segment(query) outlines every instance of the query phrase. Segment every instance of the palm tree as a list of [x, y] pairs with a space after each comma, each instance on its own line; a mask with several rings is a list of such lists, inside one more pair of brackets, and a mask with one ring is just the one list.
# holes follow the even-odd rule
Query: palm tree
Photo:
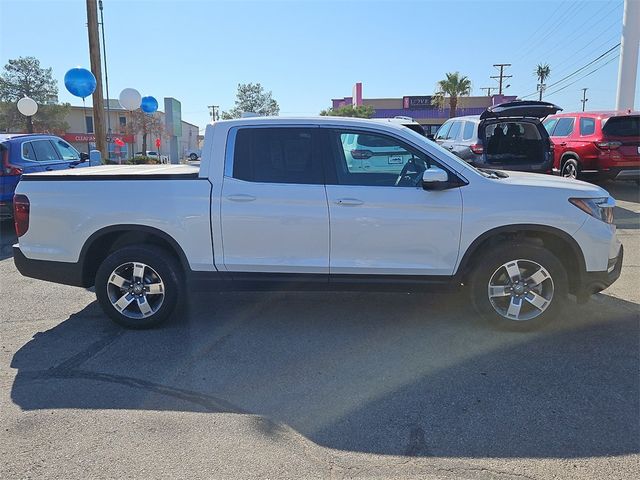
[[538, 64], [534, 73], [537, 77], [539, 81], [539, 99], [541, 102], [543, 93], [544, 85], [545, 80], [550, 76], [551, 70], [549, 65], [546, 63], [544, 64]]
[[434, 103], [441, 108], [444, 108], [445, 96], [449, 96], [450, 118], [456, 116], [456, 110], [459, 96], [466, 96], [470, 94], [471, 90], [471, 81], [465, 76], [461, 76], [458, 71], [453, 73], [446, 73], [446, 78], [437, 82], [437, 86], [438, 90], [435, 94]]

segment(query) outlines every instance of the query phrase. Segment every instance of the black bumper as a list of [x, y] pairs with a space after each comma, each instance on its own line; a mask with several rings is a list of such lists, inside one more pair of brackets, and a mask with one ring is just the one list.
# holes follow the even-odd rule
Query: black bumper
[[609, 260], [609, 267], [607, 271], [593, 272], [584, 272], [580, 288], [577, 293], [577, 297], [579, 301], [586, 301], [590, 295], [597, 293], [605, 289], [614, 283], [620, 276], [622, 267], [624, 252], [623, 246], [621, 246], [618, 256]]
[[21, 274], [25, 276], [42, 280], [73, 286], [88, 287], [83, 280], [83, 269], [79, 263], [74, 263], [38, 260], [29, 259], [23, 255], [18, 246], [13, 246], [13, 256], [16, 267]]

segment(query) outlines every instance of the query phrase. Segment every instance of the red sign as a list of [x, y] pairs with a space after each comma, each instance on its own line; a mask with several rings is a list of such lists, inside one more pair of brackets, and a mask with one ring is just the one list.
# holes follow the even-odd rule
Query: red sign
[[[61, 137], [69, 142], [82, 143], [91, 142], [95, 142], [95, 134], [75, 133], [66, 133]], [[126, 143], [134, 143], [134, 135], [123, 135], [119, 137]]]
[[156, 148], [159, 149], [161, 145], [161, 140], [160, 138], [156, 138], [155, 143]]

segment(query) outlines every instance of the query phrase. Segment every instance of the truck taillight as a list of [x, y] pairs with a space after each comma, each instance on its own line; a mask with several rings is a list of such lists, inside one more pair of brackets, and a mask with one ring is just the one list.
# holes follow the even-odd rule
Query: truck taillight
[[15, 194], [13, 203], [14, 213], [14, 219], [16, 235], [19, 237], [23, 236], [27, 231], [29, 227], [30, 203], [27, 196], [20, 194]]
[[9, 152], [8, 148], [2, 148], [1, 162], [0, 171], [0, 176], [13, 176], [22, 175], [23, 171], [22, 169], [14, 165], [10, 164], [9, 159]]
[[619, 148], [622, 144], [621, 142], [615, 141], [601, 141], [599, 142], [595, 142], [595, 145], [599, 148], [605, 150], [611, 150]]
[[482, 144], [473, 144], [469, 147], [474, 154], [483, 154], [484, 149]]

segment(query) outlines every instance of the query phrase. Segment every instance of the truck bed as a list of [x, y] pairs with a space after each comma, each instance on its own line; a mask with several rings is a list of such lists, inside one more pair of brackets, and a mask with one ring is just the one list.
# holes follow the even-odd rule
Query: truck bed
[[45, 172], [35, 173], [22, 176], [21, 181], [39, 181], [54, 180], [56, 181], [67, 180], [169, 180], [194, 179], [198, 178], [199, 171], [198, 167], [187, 165], [104, 165], [102, 166], [90, 167], [79, 169], [69, 169]]

